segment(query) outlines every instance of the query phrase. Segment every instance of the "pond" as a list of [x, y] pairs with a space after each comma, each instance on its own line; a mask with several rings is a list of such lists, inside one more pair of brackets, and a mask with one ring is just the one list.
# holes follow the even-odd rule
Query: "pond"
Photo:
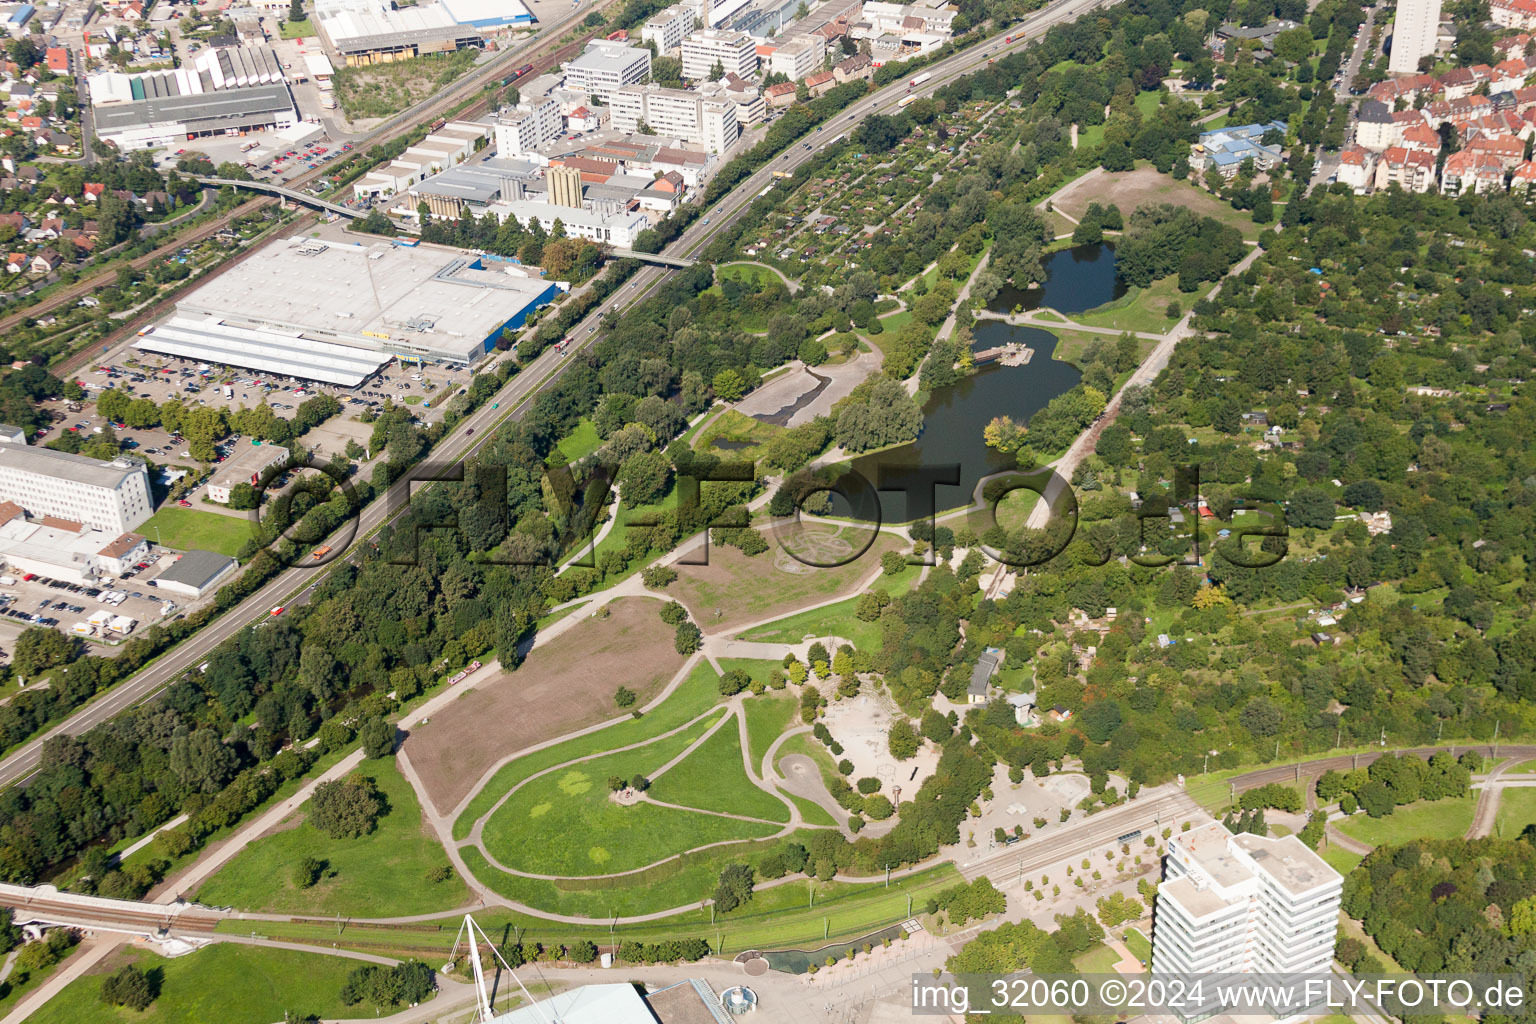
[[1106, 242], [1073, 247], [1050, 254], [1042, 260], [1046, 276], [1043, 286], [1022, 289], [1006, 284], [987, 307], [994, 312], [1011, 312], [1016, 305], [1025, 311], [1048, 307], [1064, 314], [1081, 313], [1122, 297], [1128, 288], [1117, 276], [1114, 243]]
[[[1035, 350], [1027, 366], [1005, 366], [993, 362], [950, 387], [936, 389], [924, 406], [924, 428], [917, 441], [853, 460], [854, 469], [875, 485], [881, 465], [887, 474], [909, 467], [959, 466], [960, 485], [936, 487], [936, 500], [939, 512], [967, 504], [978, 481], [986, 475], [1017, 467], [1015, 458], [985, 446], [982, 429], [995, 416], [1006, 415], [1023, 424], [1053, 398], [1073, 388], [1080, 379], [1080, 372], [1073, 365], [1051, 358], [1058, 339], [1047, 331], [992, 321], [980, 321], [976, 327], [974, 349], [982, 351], [1012, 342]], [[886, 523], [903, 523], [927, 512], [920, 507], [909, 513], [905, 494], [899, 491], [880, 492], [881, 518]], [[843, 500], [834, 498], [834, 515], [857, 515]]]

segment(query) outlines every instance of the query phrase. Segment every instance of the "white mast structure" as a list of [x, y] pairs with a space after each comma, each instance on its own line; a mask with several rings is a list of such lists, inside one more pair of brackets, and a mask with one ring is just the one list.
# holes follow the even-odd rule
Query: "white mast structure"
[[475, 1024], [491, 1024], [495, 1016], [480, 957], [479, 943], [483, 941], [501, 967], [512, 977], [539, 1017], [546, 1024], [561, 1024], [557, 1019], [552, 1021], [534, 999], [494, 944], [470, 915], [466, 914], [444, 970], [445, 973], [453, 968], [461, 945], [465, 945], [471, 963], [478, 1004]]

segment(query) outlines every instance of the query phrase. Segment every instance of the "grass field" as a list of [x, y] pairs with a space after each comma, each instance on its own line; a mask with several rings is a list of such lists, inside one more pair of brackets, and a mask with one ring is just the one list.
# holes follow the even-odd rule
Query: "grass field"
[[70, 956], [78, 955], [78, 946], [67, 954], [64, 960], [41, 970], [27, 971], [15, 966], [10, 974], [0, 985], [0, 1019], [9, 1014], [18, 1002], [39, 986], [47, 978], [68, 963]]
[[436, 809], [446, 812], [455, 807], [498, 760], [550, 737], [616, 720], [624, 714], [612, 701], [620, 683], [637, 694], [640, 707], [653, 700], [686, 663], [676, 651], [671, 633], [657, 617], [661, 604], [647, 597], [626, 597], [598, 609], [576, 613], [582, 617], [559, 636], [534, 648], [516, 671], [501, 674], [462, 693], [428, 720], [413, 728], [404, 746], [419, 774], [426, 795]]
[[1097, 944], [1076, 957], [1073, 962], [1078, 971], [1084, 973], [1109, 974], [1114, 973], [1114, 969], [1120, 958], [1114, 950], [1102, 943]]
[[1127, 928], [1124, 934], [1123, 941], [1134, 957], [1146, 964], [1150, 965], [1152, 954], [1152, 944], [1146, 935], [1136, 928]]
[[208, 550], [234, 557], [244, 544], [252, 538], [251, 525], [247, 519], [194, 509], [188, 509], [170, 504], [164, 506], [140, 527], [141, 534], [167, 547], [183, 551], [195, 549]]
[[471, 48], [450, 54], [434, 54], [399, 60], [392, 63], [337, 68], [333, 79], [337, 101], [349, 119], [389, 117], [437, 92], [474, 67], [476, 51]]
[[1536, 824], [1536, 788], [1507, 787], [1502, 790], [1495, 826], [1495, 835], [1504, 838], [1516, 838], [1527, 825]]
[[764, 625], [741, 635], [742, 640], [779, 643], [797, 643], [806, 636], [840, 636], [850, 641], [859, 650], [878, 651], [880, 644], [880, 628], [878, 623], [867, 623], [854, 616], [858, 598], [795, 614]]
[[[803, 564], [774, 549], [750, 557], [733, 547], [711, 546], [708, 565], [679, 566], [679, 578], [668, 592], [690, 609], [696, 622], [710, 632], [772, 618], [794, 608], [849, 592], [876, 568], [881, 554], [898, 546], [896, 538], [881, 533], [861, 556], [827, 569]], [[811, 560], [823, 564], [856, 552], [866, 544], [867, 530], [818, 523], [793, 539], [794, 550]]]
[[[393, 758], [365, 761], [359, 771], [374, 780], [390, 807], [371, 834], [350, 840], [334, 840], [304, 821], [288, 827], [297, 815], [241, 852], [203, 885], [197, 899], [209, 904], [234, 906], [243, 910], [365, 916], [398, 916], [422, 913], [466, 902], [469, 891], [456, 874], [443, 882], [428, 882], [428, 872], [449, 865], [447, 856], [426, 828], [413, 790], [400, 773]], [[295, 886], [291, 877], [294, 866], [307, 856], [326, 863], [328, 876], [306, 890]]]
[[706, 711], [719, 701], [718, 676], [707, 662], [700, 661], [673, 693], [658, 707], [639, 718], [620, 722], [606, 729], [544, 749], [504, 765], [473, 798], [454, 825], [454, 838], [467, 838], [475, 821], [489, 811], [492, 805], [517, 782], [551, 766], [647, 740], [678, 728]]
[[1392, 815], [1374, 819], [1362, 814], [1355, 815], [1338, 826], [1345, 834], [1372, 845], [1399, 844], [1418, 838], [1448, 839], [1463, 836], [1472, 822], [1475, 801], [1474, 797], [1455, 797], [1436, 801], [1423, 801], [1397, 808]]
[[[1138, 206], [1159, 203], [1168, 203], [1185, 207], [1200, 216], [1209, 216], [1240, 229], [1247, 240], [1257, 239], [1260, 229], [1247, 214], [1239, 211], [1187, 181], [1182, 182], [1158, 172], [1147, 164], [1134, 170], [1085, 176], [1059, 190], [1052, 200], [1052, 207], [1078, 220], [1091, 201], [1117, 204], [1126, 220]], [[1156, 93], [1144, 93], [1140, 95], [1156, 98]], [[1215, 130], [1207, 125], [1204, 130]]]
[[738, 724], [733, 718], [681, 762], [654, 781], [650, 794], [655, 799], [698, 809], [737, 814], [779, 822], [789, 822], [789, 809], [784, 803], [754, 784], [745, 771]]
[[1144, 288], [1133, 287], [1121, 298], [1090, 311], [1076, 315], [1074, 319], [1082, 325], [1120, 330], [1158, 334], [1166, 332], [1176, 321], [1165, 314], [1170, 302], [1179, 303], [1181, 310], [1187, 312], [1193, 304], [1211, 286], [1204, 284], [1197, 292], [1185, 294], [1179, 290], [1177, 275], [1170, 275]]
[[1334, 845], [1329, 845], [1318, 852], [1323, 860], [1342, 874], [1346, 875], [1362, 862], [1363, 857]]
[[572, 431], [558, 443], [546, 458], [546, 463], [550, 465], [573, 463], [595, 452], [603, 443], [590, 419], [583, 417]]
[[691, 849], [725, 840], [761, 838], [776, 832], [775, 827], [643, 803], [621, 806], [609, 797], [609, 777], [629, 779], [664, 766], [707, 732], [717, 719], [713, 716], [681, 732], [638, 748], [603, 756], [583, 764], [560, 768], [523, 786], [487, 821], [483, 831], [485, 845], [506, 866], [533, 873], [569, 876], [599, 875], [636, 869]]
[[[746, 461], [758, 458], [761, 453], [761, 446], [783, 431], [783, 427], [757, 420], [732, 409], [727, 409], [714, 416], [692, 442], [692, 447], [699, 452], [708, 452], [725, 459]], [[729, 448], [715, 445], [716, 440], [729, 443]], [[746, 443], [752, 447], [736, 447]]]
[[[726, 958], [744, 949], [814, 948], [829, 940], [857, 937], [912, 916], [933, 893], [962, 880], [953, 865], [946, 863], [906, 878], [893, 879], [888, 889], [883, 883], [820, 882], [802, 878], [768, 889], [758, 889], [749, 905], [719, 917], [712, 928], [708, 910], [698, 908], [658, 920], [609, 928], [604, 918], [611, 901], [613, 912], [632, 914], [633, 898], [651, 895], [637, 890], [580, 892], [592, 909], [584, 912], [595, 919], [588, 925], [561, 924], [488, 907], [475, 918], [492, 936], [516, 927], [524, 942], [558, 943], [584, 937], [603, 943], [618, 940], [652, 941], [666, 937], [701, 935], [723, 945]], [[264, 922], [264, 934], [291, 941], [339, 945], [344, 948], [399, 957], [418, 956], [430, 962], [447, 954], [459, 921], [447, 918], [415, 925], [368, 926], [351, 923], [340, 932], [329, 922]], [[659, 909], [703, 898], [712, 890], [720, 865], [711, 865], [680, 898], [669, 880], [656, 888], [670, 901], [645, 899]], [[489, 880], [476, 851], [466, 851], [471, 868]], [[234, 933], [249, 929], [248, 922], [225, 922], [218, 930]], [[761, 844], [764, 853], [774, 850], [776, 843]]]
[[280, 37], [285, 40], [315, 36], [316, 32], [310, 19], [307, 18], [296, 22], [283, 20], [280, 26]]
[[[282, 1019], [286, 1011], [332, 1018], [376, 1016], [373, 1006], [346, 1007], [338, 996], [348, 974], [359, 965], [355, 960], [276, 949], [216, 944], [182, 957], [167, 959], [145, 952], [117, 952], [104, 959], [93, 971], [72, 983], [29, 1018], [37, 1024], [112, 1024], [129, 1021], [141, 1024], [265, 1024]], [[160, 994], [147, 1010], [140, 1012], [107, 1006], [99, 998], [103, 978], [129, 961], [148, 972], [158, 972]]]
[[[746, 700], [744, 710], [747, 725], [750, 760], [755, 770], [761, 770], [762, 760], [774, 741], [795, 719], [799, 701], [793, 696], [768, 693]], [[722, 667], [729, 668], [733, 667], [722, 663]]]

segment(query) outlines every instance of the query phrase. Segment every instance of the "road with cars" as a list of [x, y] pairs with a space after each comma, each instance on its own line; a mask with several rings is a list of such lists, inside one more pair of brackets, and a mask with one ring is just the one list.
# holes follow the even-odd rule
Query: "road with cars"
[[[44, 742], [55, 734], [79, 735], [141, 703], [206, 660], [215, 647], [243, 628], [266, 618], [274, 608], [284, 608], [309, 597], [327, 569], [300, 565], [283, 571], [241, 603], [57, 725], [14, 751], [0, 763], [0, 786], [22, 781], [36, 772]], [[570, 329], [562, 352], [551, 346], [465, 419], [430, 454], [425, 464], [442, 468], [472, 455], [499, 423], [520, 417], [539, 392], [556, 380], [576, 360], [570, 357], [595, 341], [602, 317], [647, 300], [671, 271], [652, 266], [637, 271], [625, 286]], [[906, 78], [862, 98], [810, 136], [747, 177], [666, 249], [668, 256], [696, 257], [756, 199], [776, 171], [794, 171], [867, 115], [894, 111], [910, 93]], [[923, 95], [981, 67], [1001, 54], [1023, 47], [1051, 27], [1110, 4], [1110, 0], [1064, 0], [1017, 23], [989, 39], [923, 69], [931, 76], [922, 83]], [[404, 510], [413, 488], [429, 481], [433, 471], [419, 465], [324, 542], [335, 550], [345, 550], [371, 536], [377, 529]]]

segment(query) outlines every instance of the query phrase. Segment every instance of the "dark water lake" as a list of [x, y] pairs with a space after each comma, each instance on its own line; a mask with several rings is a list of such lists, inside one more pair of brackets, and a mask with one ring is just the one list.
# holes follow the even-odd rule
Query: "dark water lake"
[[988, 307], [995, 312], [1010, 312], [1017, 306], [1026, 311], [1047, 307], [1066, 314], [1080, 313], [1119, 298], [1127, 292], [1127, 286], [1115, 275], [1115, 251], [1113, 242], [1077, 246], [1050, 254], [1043, 261], [1046, 278], [1041, 287], [1022, 289], [1009, 285], [1003, 287]]
[[[875, 486], [882, 467], [887, 475], [914, 467], [958, 466], [959, 486], [939, 485], [934, 492], [938, 511], [965, 505], [980, 478], [1018, 465], [1013, 457], [985, 446], [982, 430], [994, 416], [1008, 415], [1021, 424], [1055, 397], [1073, 388], [1081, 378], [1077, 367], [1051, 358], [1058, 339], [1045, 330], [983, 320], [975, 330], [975, 349], [981, 351], [1014, 342], [1036, 350], [1027, 366], [1007, 366], [991, 363], [951, 387], [936, 389], [924, 406], [924, 429], [916, 441], [853, 460], [853, 468]], [[905, 522], [928, 512], [920, 506], [909, 510], [907, 496], [899, 490], [879, 492], [880, 514], [883, 522]], [[866, 517], [839, 498], [834, 498], [834, 514]]]

